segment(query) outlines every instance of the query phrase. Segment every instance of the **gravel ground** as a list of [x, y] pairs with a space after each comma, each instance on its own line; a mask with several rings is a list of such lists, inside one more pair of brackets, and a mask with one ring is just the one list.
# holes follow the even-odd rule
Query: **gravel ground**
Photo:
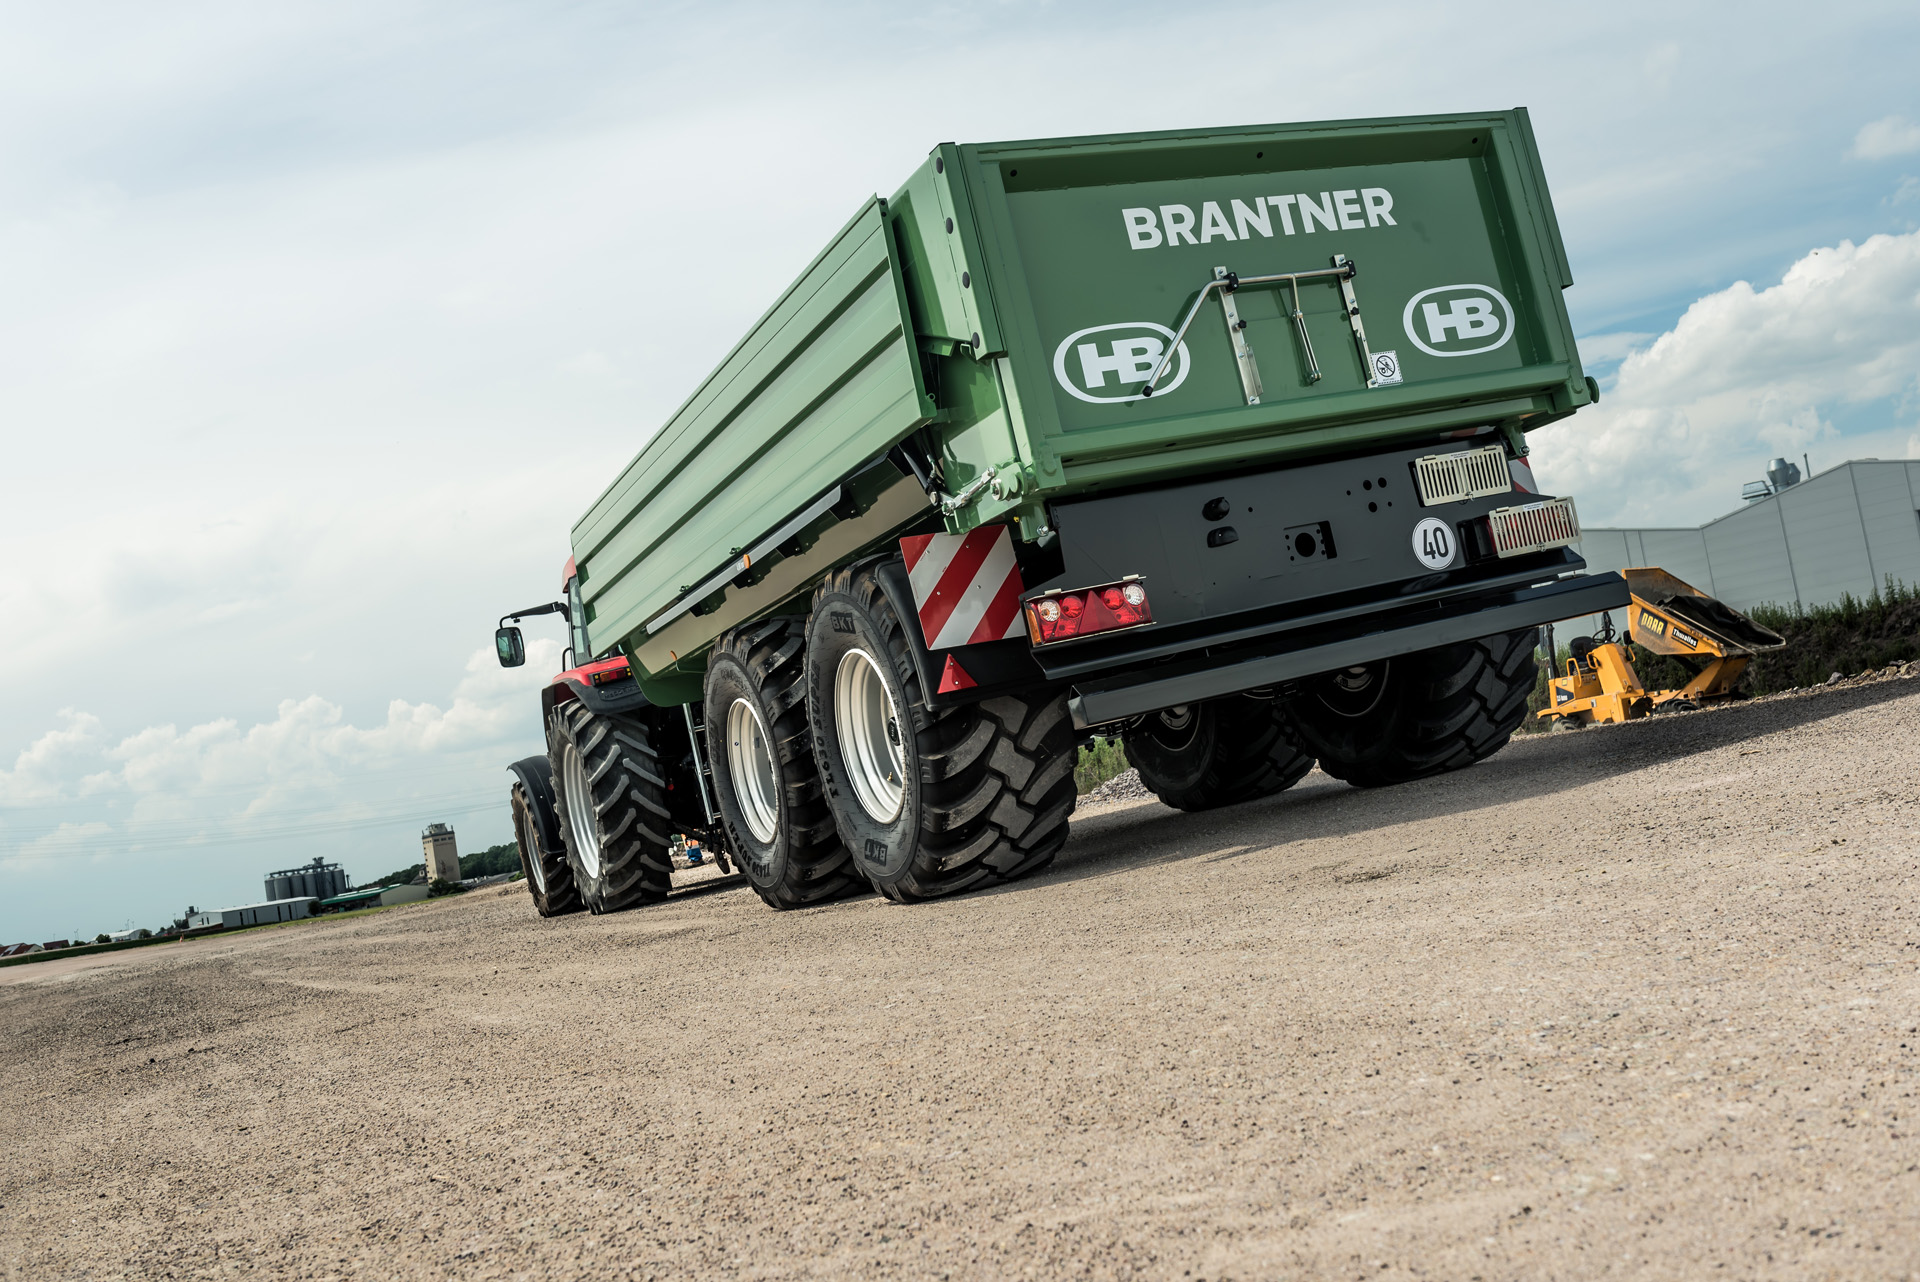
[[516, 889], [0, 974], [0, 1062], [9, 1090], [0, 1121], [0, 1274], [20, 1278], [304, 1278], [951, 1277], [1896, 1278], [1920, 1269], [1920, 1141], [1914, 1137], [1920, 1009], [1914, 880], [1920, 861], [1920, 682], [1892, 680], [1523, 741], [1472, 771], [1370, 793], [1313, 774], [1285, 796], [1228, 811], [1184, 816], [1145, 799], [1093, 808], [1052, 871], [1028, 884], [904, 908], [870, 897], [810, 912], [776, 915], [730, 878], [637, 913], [540, 921]]

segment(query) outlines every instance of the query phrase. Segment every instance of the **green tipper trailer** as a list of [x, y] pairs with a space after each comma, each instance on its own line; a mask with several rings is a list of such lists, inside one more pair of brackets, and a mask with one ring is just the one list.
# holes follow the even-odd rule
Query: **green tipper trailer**
[[[576, 523], [565, 584], [572, 657], [544, 694], [550, 754], [512, 767], [523, 858], [541, 911], [618, 908], [668, 893], [671, 834], [696, 834], [779, 908], [815, 903], [870, 885], [898, 899], [924, 898], [1033, 872], [1065, 842], [1075, 746], [1091, 733], [1120, 734], [1144, 781], [1168, 804], [1196, 810], [1271, 795], [1312, 765], [1366, 787], [1470, 765], [1503, 745], [1525, 711], [1536, 625], [1626, 604], [1618, 575], [1583, 575], [1573, 501], [1536, 492], [1523, 434], [1592, 402], [1561, 295], [1572, 279], [1525, 110], [1490, 114], [1239, 128], [937, 147], [892, 197], [870, 199]], [[519, 632], [502, 619], [501, 661], [522, 661]]]

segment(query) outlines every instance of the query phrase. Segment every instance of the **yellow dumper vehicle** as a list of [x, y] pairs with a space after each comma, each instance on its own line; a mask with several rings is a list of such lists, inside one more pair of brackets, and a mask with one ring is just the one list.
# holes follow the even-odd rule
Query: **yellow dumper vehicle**
[[1646, 691], [1635, 669], [1625, 641], [1616, 639], [1609, 614], [1603, 614], [1600, 635], [1574, 639], [1564, 673], [1549, 680], [1550, 705], [1537, 714], [1540, 718], [1562, 718], [1579, 724], [1620, 722], [1646, 715], [1663, 706], [1696, 707], [1702, 702], [1733, 697], [1738, 679], [1755, 655], [1784, 648], [1784, 638], [1656, 566], [1620, 570], [1631, 592], [1626, 638], [1653, 653], [1697, 661], [1698, 673], [1683, 688]]

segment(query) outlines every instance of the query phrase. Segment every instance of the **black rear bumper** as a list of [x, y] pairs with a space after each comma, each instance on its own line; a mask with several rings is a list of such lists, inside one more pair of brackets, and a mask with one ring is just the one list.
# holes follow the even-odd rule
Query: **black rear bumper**
[[1109, 676], [1089, 675], [1073, 685], [1069, 704], [1077, 727], [1085, 729], [1172, 706], [1280, 684], [1308, 676], [1440, 646], [1626, 606], [1631, 598], [1624, 578], [1609, 571], [1401, 605], [1344, 618], [1304, 620], [1254, 640], [1228, 646], [1204, 646], [1174, 660]]

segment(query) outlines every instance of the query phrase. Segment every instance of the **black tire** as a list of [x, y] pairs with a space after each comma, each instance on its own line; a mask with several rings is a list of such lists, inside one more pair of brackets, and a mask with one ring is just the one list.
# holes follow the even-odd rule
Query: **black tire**
[[[792, 909], [828, 902], [869, 888], [841, 841], [832, 813], [826, 804], [807, 721], [804, 619], [775, 619], [727, 632], [713, 648], [705, 680], [704, 701], [713, 784], [735, 863], [764, 902], [777, 909]], [[770, 777], [759, 784], [734, 778], [731, 715], [736, 704], [745, 704], [771, 748]], [[770, 818], [773, 830], [765, 841], [755, 830], [755, 822], [765, 827]]]
[[[574, 884], [572, 869], [564, 850], [547, 850], [541, 838], [535, 809], [543, 800], [529, 797], [523, 784], [516, 780], [511, 786], [511, 810], [523, 875], [536, 908], [541, 916], [550, 917], [578, 911], [582, 905]], [[552, 805], [550, 790], [544, 804]]]
[[1471, 765], [1502, 748], [1523, 720], [1536, 675], [1534, 652], [1537, 630], [1531, 628], [1438, 648], [1310, 679], [1299, 686], [1286, 708], [1297, 740], [1316, 755], [1324, 772], [1360, 787], [1376, 787], [1406, 782]]
[[1313, 757], [1299, 748], [1292, 739], [1282, 706], [1276, 700], [1234, 696], [1147, 715], [1122, 734], [1128, 759], [1139, 772], [1142, 782], [1166, 804], [1180, 810], [1197, 811], [1248, 802], [1277, 794], [1294, 784], [1312, 768]]
[[[839, 834], [859, 869], [879, 892], [900, 903], [929, 899], [1031, 874], [1047, 865], [1065, 842], [1076, 795], [1072, 774], [1076, 742], [1064, 692], [1000, 696], [975, 704], [935, 709], [928, 706], [909, 652], [908, 636], [869, 565], [835, 572], [817, 589], [807, 631], [807, 699], [815, 752]], [[902, 761], [899, 811], [883, 822], [862, 803], [854, 787], [835, 714], [835, 688], [841, 663], [856, 649], [869, 656], [892, 704]]]
[[[549, 752], [560, 831], [580, 899], [591, 913], [601, 914], [664, 899], [671, 885], [670, 823], [664, 778], [647, 723], [637, 718], [595, 716], [573, 699], [554, 708], [549, 727]], [[569, 790], [571, 777], [585, 782], [576, 812]], [[570, 756], [578, 756], [578, 775], [567, 769]], [[582, 849], [591, 840], [594, 849]]]

